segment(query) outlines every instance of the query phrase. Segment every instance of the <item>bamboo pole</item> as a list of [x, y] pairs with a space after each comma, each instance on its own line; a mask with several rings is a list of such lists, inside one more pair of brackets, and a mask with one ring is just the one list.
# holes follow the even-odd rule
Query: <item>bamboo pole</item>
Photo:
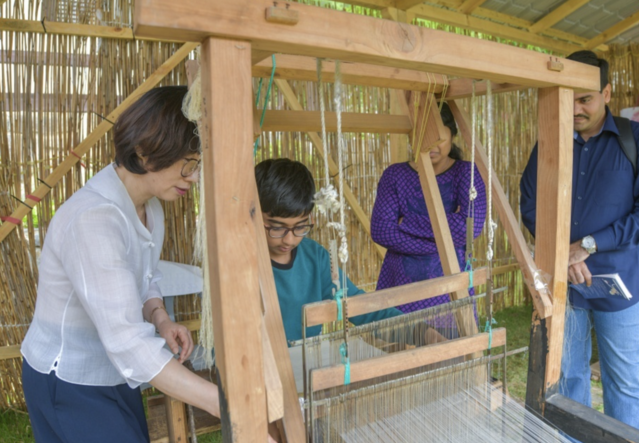
[[0, 227], [0, 243], [12, 231], [40, 200], [44, 198], [60, 180], [100, 138], [109, 131], [119, 116], [132, 104], [145, 93], [154, 87], [179, 63], [194, 49], [200, 44], [198, 43], [186, 43], [168, 59], [131, 94], [118, 106], [93, 130], [89, 136], [76, 146], [66, 158], [54, 170], [32, 194], [36, 199], [27, 197], [24, 205], [20, 205]]

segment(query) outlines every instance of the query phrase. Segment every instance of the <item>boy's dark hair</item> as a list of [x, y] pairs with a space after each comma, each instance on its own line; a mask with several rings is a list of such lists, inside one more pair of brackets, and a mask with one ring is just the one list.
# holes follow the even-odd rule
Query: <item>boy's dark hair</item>
[[255, 173], [258, 192], [262, 212], [271, 216], [284, 218], [301, 216], [310, 214], [314, 206], [315, 185], [312, 175], [306, 166], [302, 163], [285, 158], [271, 159], [260, 162], [255, 168]]
[[570, 60], [586, 64], [600, 68], [600, 93], [608, 85], [609, 81], [608, 77], [609, 69], [609, 65], [607, 61], [598, 57], [593, 51], [587, 50], [581, 50], [573, 53], [566, 57], [569, 61]]
[[115, 149], [115, 164], [135, 174], [144, 174], [161, 170], [169, 167], [190, 154], [200, 154], [199, 138], [196, 134], [196, 125], [188, 120], [182, 112], [182, 102], [187, 92], [187, 86], [168, 86], [151, 89], [120, 115], [115, 125], [113, 133]]
[[[451, 132], [451, 137], [455, 137], [458, 133], [458, 129], [453, 115], [451, 110], [448, 104], [445, 101], [441, 106], [440, 114], [443, 122], [445, 126], [449, 128]], [[462, 151], [457, 145], [453, 143], [450, 151], [448, 156], [453, 159], [458, 160], [462, 160]]]

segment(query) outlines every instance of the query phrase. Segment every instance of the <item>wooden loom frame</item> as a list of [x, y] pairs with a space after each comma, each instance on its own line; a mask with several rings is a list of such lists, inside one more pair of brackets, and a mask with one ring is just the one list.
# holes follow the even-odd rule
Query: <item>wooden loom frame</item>
[[[169, 0], [143, 0], [136, 2], [136, 36], [202, 42], [202, 77], [204, 106], [203, 167], [211, 181], [207, 190], [208, 246], [212, 287], [212, 301], [221, 397], [222, 420], [225, 441], [265, 441], [268, 422], [265, 391], [258, 263], [267, 259], [262, 246], [265, 242], [255, 190], [250, 146], [252, 138], [251, 72], [252, 54], [256, 59], [274, 52], [336, 58], [347, 61], [487, 79], [539, 88], [539, 179], [536, 265], [550, 276], [551, 306], [536, 298], [536, 317], [531, 336], [531, 376], [529, 380], [529, 404], [544, 414], [560, 428], [594, 430], [614, 441], [633, 441], [633, 429], [557, 395], [563, 337], [570, 214], [571, 178], [572, 156], [572, 90], [599, 90], [597, 69], [566, 61], [562, 72], [550, 71], [544, 54], [404, 24], [336, 12], [310, 6], [280, 2], [280, 8], [269, 1], [188, 0], [178, 4]], [[276, 294], [270, 289], [265, 296], [265, 323], [284, 389], [284, 418], [281, 424], [287, 442], [304, 441], [300, 410], [290, 388], [291, 375]], [[443, 278], [464, 280], [463, 273]], [[261, 283], [272, 287], [272, 275]], [[560, 414], [569, 424], [554, 421]]]

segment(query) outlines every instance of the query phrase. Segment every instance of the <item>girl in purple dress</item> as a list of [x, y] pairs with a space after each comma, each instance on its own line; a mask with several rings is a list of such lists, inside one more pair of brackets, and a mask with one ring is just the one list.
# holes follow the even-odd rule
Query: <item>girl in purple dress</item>
[[[443, 276], [443, 272], [430, 219], [427, 210], [418, 174], [412, 162], [393, 164], [385, 170], [380, 180], [371, 220], [371, 235], [373, 240], [387, 249], [378, 281], [377, 290]], [[452, 143], [452, 139], [458, 132], [450, 107], [444, 103], [440, 113], [449, 136], [447, 140], [431, 150], [430, 154], [461, 270], [465, 269], [466, 229], [466, 220], [468, 213], [471, 176], [471, 163], [462, 160], [461, 149]], [[474, 202], [474, 238], [480, 234], [485, 220], [486, 204], [485, 186], [475, 166], [474, 179], [477, 196]], [[406, 313], [449, 302], [449, 294], [398, 306], [398, 309]]]

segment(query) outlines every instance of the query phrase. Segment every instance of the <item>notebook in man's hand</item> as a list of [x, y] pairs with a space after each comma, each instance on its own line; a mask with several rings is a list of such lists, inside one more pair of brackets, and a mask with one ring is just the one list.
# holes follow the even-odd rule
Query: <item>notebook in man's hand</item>
[[606, 274], [604, 275], [596, 275], [592, 276], [592, 284], [588, 287], [585, 283], [581, 284], [571, 284], [571, 287], [581, 294], [585, 299], [592, 299], [614, 297], [620, 296], [630, 300], [632, 296], [628, 290], [619, 275], [620, 274]]

